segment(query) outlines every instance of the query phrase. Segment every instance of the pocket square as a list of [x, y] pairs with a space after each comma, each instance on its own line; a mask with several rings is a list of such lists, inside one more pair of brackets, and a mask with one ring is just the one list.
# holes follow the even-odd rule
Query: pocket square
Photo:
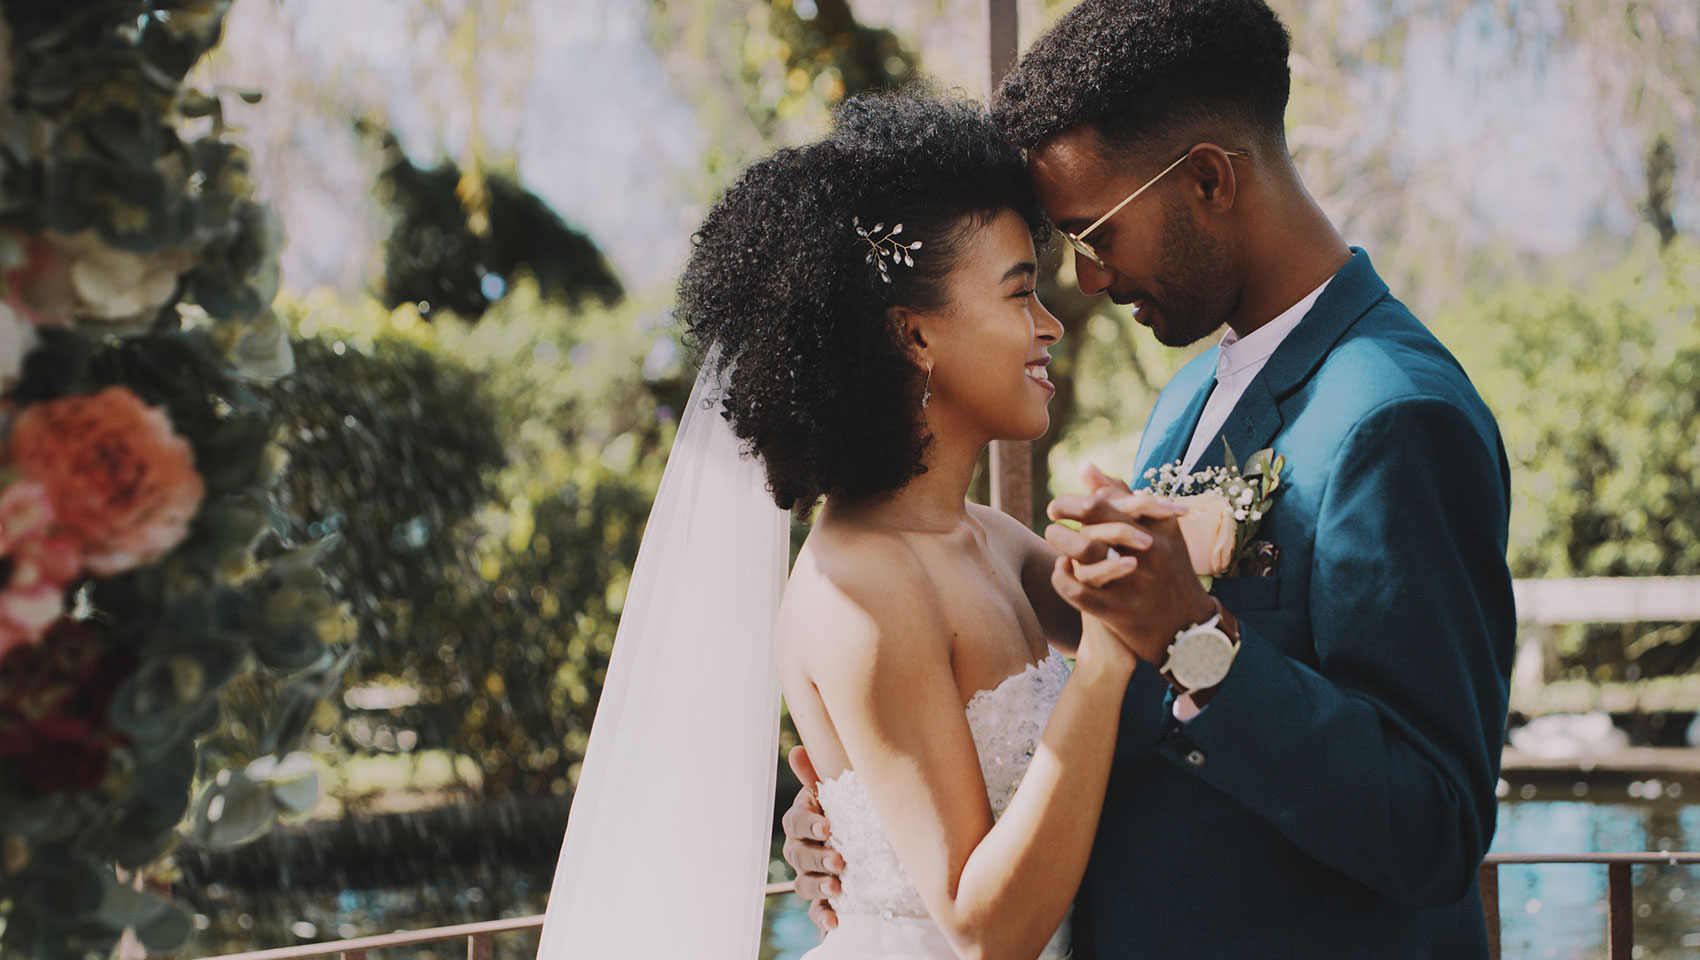
[[1253, 540], [1248, 545], [1241, 575], [1247, 577], [1274, 577], [1280, 552], [1277, 545], [1267, 540]]

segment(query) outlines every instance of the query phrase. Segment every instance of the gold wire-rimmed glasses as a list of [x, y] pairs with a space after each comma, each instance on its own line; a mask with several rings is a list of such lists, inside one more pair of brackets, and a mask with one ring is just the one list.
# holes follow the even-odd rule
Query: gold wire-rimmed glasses
[[[1117, 213], [1187, 159], [1199, 145], [1195, 145], [1095, 221], [1077, 234], [1066, 231], [1061, 231], [1075, 250], [1101, 268], [1109, 269], [1085, 237], [1097, 229]], [[1227, 150], [1223, 152], [1232, 157], [1249, 157], [1249, 152], [1241, 150]]]

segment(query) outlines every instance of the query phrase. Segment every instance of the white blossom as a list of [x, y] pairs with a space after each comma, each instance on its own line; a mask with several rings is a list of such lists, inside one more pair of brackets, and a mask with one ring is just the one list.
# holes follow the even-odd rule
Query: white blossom
[[20, 373], [25, 357], [35, 345], [37, 337], [34, 326], [7, 305], [0, 304], [0, 393], [10, 389]]

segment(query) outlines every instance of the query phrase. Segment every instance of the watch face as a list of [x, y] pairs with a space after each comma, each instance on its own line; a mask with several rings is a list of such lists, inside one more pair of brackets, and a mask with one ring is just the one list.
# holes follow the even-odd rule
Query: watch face
[[1186, 634], [1175, 642], [1170, 651], [1169, 670], [1179, 684], [1190, 691], [1217, 686], [1226, 675], [1236, 652], [1227, 635], [1213, 629]]

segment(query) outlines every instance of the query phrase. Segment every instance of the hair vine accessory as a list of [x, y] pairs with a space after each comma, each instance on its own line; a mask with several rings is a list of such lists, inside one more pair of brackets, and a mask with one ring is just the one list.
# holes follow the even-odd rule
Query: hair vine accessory
[[895, 239], [903, 230], [903, 223], [895, 223], [890, 231], [882, 234], [884, 227], [883, 221], [875, 224], [871, 229], [862, 228], [859, 217], [853, 217], [853, 226], [858, 236], [867, 241], [871, 249], [864, 259], [868, 263], [877, 263], [882, 282], [891, 283], [886, 258], [890, 258], [892, 263], [913, 267], [914, 263], [911, 251], [922, 249], [922, 241], [917, 240], [906, 245]]

